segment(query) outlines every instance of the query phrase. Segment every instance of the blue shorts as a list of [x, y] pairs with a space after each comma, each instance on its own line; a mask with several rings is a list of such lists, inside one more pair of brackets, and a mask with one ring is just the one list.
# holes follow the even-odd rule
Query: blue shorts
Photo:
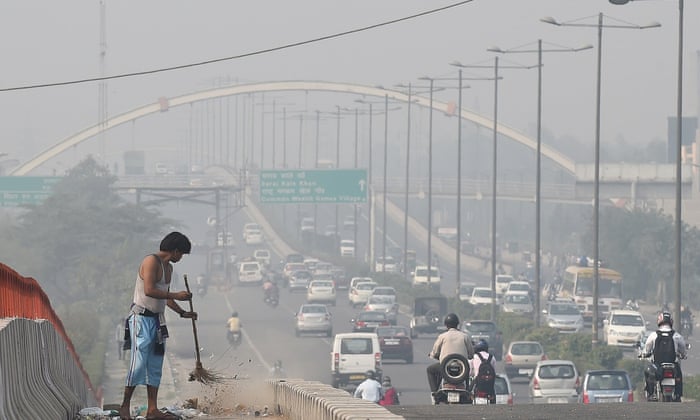
[[126, 387], [141, 385], [159, 387], [161, 379], [163, 362], [164, 356], [155, 353], [155, 348], [158, 338], [158, 318], [139, 315], [131, 314], [129, 320], [131, 339], [131, 357], [126, 379]]

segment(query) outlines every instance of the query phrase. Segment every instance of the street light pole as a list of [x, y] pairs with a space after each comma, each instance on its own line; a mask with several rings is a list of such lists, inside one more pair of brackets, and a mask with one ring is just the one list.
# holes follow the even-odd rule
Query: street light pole
[[593, 244], [594, 250], [593, 273], [594, 277], [593, 290], [592, 337], [592, 346], [598, 345], [599, 299], [599, 221], [600, 161], [600, 129], [601, 107], [601, 79], [602, 57], [602, 38], [603, 28], [636, 29], [643, 29], [659, 27], [660, 23], [652, 23], [648, 25], [629, 25], [625, 24], [603, 25], [603, 13], [599, 13], [597, 24], [591, 24], [560, 22], [551, 17], [546, 17], [541, 19], [542, 22], [559, 26], [586, 27], [592, 27], [597, 28], [598, 40], [597, 63], [596, 104], [595, 143], [594, 151], [595, 155], [594, 172], [594, 182], [593, 217], [594, 221]]
[[[680, 319], [680, 310], [682, 294], [681, 289], [682, 265], [682, 193], [682, 130], [683, 66], [684, 0], [678, 0], [679, 15], [678, 28], [677, 81], [676, 145], [676, 171], [675, 194], [675, 237], [674, 286], [675, 290], [674, 297], [674, 318]], [[611, 4], [624, 5], [631, 1], [641, 1], [639, 0], [609, 0]]]
[[538, 38], [537, 45], [537, 49], [515, 49], [503, 50], [497, 47], [492, 47], [487, 50], [503, 54], [514, 53], [537, 53], [538, 58], [537, 109], [537, 136], [536, 159], [536, 176], [535, 215], [535, 310], [535, 326], [540, 327], [541, 289], [541, 181], [541, 142], [542, 98], [542, 67], [543, 69], [542, 56], [543, 52], [576, 52], [593, 48], [592, 44], [577, 48], [556, 48], [543, 50], [542, 45], [542, 40]]

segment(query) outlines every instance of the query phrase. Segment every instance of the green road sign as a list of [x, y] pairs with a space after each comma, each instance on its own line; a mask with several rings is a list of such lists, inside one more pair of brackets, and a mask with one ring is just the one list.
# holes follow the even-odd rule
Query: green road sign
[[367, 171], [363, 169], [314, 169], [312, 170], [261, 170], [260, 175], [260, 203], [356, 203], [367, 202]]
[[16, 207], [21, 205], [34, 204], [39, 204], [49, 196], [51, 195], [53, 187], [61, 178], [57, 177], [14, 176], [2, 176], [0, 179], [0, 207]]

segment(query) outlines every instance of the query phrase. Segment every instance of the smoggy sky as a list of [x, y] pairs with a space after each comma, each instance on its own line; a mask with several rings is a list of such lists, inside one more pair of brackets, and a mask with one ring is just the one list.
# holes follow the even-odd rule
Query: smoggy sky
[[[557, 27], [540, 22], [541, 17], [554, 16], [557, 20], [596, 24], [599, 11], [606, 15], [604, 24], [661, 22], [661, 29], [603, 29], [602, 141], [624, 138], [626, 142], [643, 145], [655, 139], [666, 140], [667, 116], [676, 115], [678, 11], [678, 0], [638, 0], [623, 6], [613, 6], [606, 0], [476, 0], [444, 11], [382, 27], [280, 51], [193, 68], [108, 81], [108, 114], [115, 115], [156, 100], [211, 88], [226, 81], [323, 80], [387, 86], [411, 82], [423, 85], [418, 76], [456, 77], [456, 69], [449, 62], [492, 64], [494, 54], [487, 51], [490, 46], [536, 48], [536, 40], [542, 38], [545, 49], [597, 44], [596, 28]], [[169, 67], [242, 54], [365, 27], [456, 3], [443, 0], [271, 0], [145, 1], [106, 1], [106, 75], [113, 75]], [[11, 0], [0, 3], [0, 88], [68, 81], [100, 76], [100, 23], [99, 0], [64, 1]], [[97, 122], [98, 82], [0, 93], [0, 151], [23, 162], [66, 137]], [[595, 121], [596, 49], [574, 53], [544, 53], [543, 84], [543, 126], [557, 137], [571, 136], [582, 142], [593, 142]], [[536, 118], [537, 70], [503, 70], [499, 92], [499, 122], [532, 135]], [[147, 143], [165, 150], [188, 130], [184, 112], [157, 115], [109, 134], [106, 155], [114, 155]], [[700, 47], [700, 1], [685, 0], [684, 115], [698, 115], [698, 51]], [[490, 117], [493, 107], [493, 83], [486, 81], [470, 81], [471, 88], [464, 91], [464, 107]], [[500, 57], [503, 65], [536, 64], [536, 54], [513, 54]], [[80, 146], [59, 160], [72, 161], [94, 149]], [[488, 70], [465, 70], [466, 77], [488, 77], [493, 73]], [[455, 100], [455, 89], [436, 93], [438, 100]], [[352, 106], [354, 97], [337, 95], [334, 104]]]

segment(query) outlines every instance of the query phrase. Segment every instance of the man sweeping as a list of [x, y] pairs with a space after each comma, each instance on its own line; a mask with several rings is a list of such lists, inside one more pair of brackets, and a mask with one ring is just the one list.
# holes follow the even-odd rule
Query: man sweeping
[[146, 256], [141, 263], [136, 281], [132, 306], [128, 321], [131, 345], [131, 357], [126, 379], [123, 401], [119, 411], [121, 419], [130, 419], [130, 400], [137, 385], [146, 385], [148, 405], [146, 415], [146, 419], [178, 419], [177, 415], [162, 412], [158, 409], [157, 396], [162, 374], [162, 368], [165, 351], [165, 340], [168, 336], [164, 313], [166, 304], [182, 318], [197, 319], [197, 312], [183, 310], [175, 301], [189, 301], [193, 295], [187, 291], [169, 292], [173, 269], [172, 264], [180, 261], [184, 254], [189, 254], [191, 250], [191, 243], [185, 235], [179, 232], [171, 232], [161, 241], [159, 252]]

